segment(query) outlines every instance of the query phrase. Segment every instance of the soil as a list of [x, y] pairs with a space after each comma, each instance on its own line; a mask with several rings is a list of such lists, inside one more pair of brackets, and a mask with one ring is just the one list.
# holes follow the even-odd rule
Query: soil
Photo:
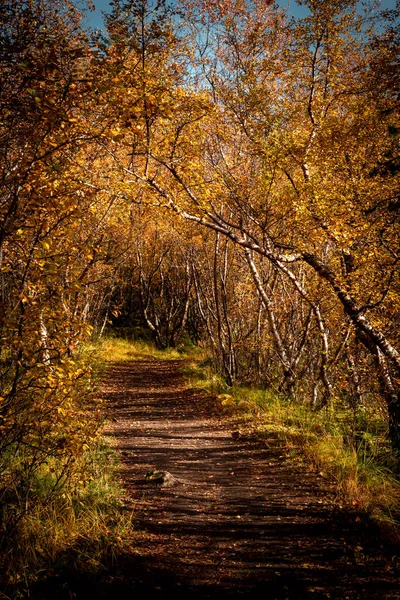
[[[216, 401], [201, 391], [187, 388], [180, 372], [181, 362], [148, 359], [114, 364], [107, 372], [103, 386], [110, 418], [107, 433], [122, 458], [122, 479], [126, 492], [126, 506], [134, 511], [135, 543], [133, 550], [120, 557], [112, 569], [89, 581], [76, 581], [68, 587], [68, 598], [142, 599], [151, 596], [158, 598], [259, 598], [264, 600], [305, 599], [400, 599], [399, 560], [393, 547], [388, 547], [366, 521], [355, 513], [340, 509], [333, 499], [332, 490], [322, 486], [318, 474], [293, 461], [274, 440], [259, 441], [243, 438], [238, 434], [234, 423], [216, 411]], [[174, 483], [169, 487], [145, 480], [146, 473], [154, 469], [171, 473]]]

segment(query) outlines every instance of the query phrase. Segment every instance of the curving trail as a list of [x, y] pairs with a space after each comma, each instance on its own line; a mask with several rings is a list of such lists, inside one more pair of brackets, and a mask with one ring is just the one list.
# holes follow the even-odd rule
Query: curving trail
[[[101, 579], [92, 589], [97, 598], [146, 598], [150, 593], [159, 598], [259, 598], [265, 600], [340, 598], [344, 599], [400, 599], [400, 589], [394, 566], [395, 560], [383, 555], [383, 551], [365, 524], [353, 515], [337, 510], [318, 485], [316, 475], [293, 465], [272, 442], [270, 447], [234, 438], [231, 429], [213, 413], [214, 401], [201, 392], [187, 389], [180, 374], [178, 361], [141, 360], [116, 364], [108, 370], [103, 387], [112, 421], [107, 431], [123, 458], [123, 478], [128, 501], [134, 509], [139, 532], [135, 554], [122, 557], [113, 575]], [[155, 468], [171, 472], [180, 481], [174, 487], [164, 487], [143, 482], [146, 472]]]

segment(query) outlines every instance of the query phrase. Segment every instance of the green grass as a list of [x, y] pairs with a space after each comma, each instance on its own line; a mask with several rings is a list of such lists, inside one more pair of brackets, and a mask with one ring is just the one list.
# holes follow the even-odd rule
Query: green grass
[[212, 361], [205, 350], [201, 348], [190, 349], [190, 352], [184, 355], [185, 360], [182, 366], [181, 371], [190, 386], [194, 388], [202, 389], [211, 394], [220, 394], [228, 391], [228, 387], [223, 377], [216, 372]]
[[[332, 404], [328, 410], [314, 411], [306, 404], [298, 403], [263, 392], [258, 393], [253, 390], [247, 396], [248, 401], [259, 409], [255, 422], [256, 435], [268, 441], [272, 433], [291, 453], [302, 456], [305, 461], [312, 466], [321, 477], [334, 482], [338, 500], [367, 514], [375, 521], [383, 526], [392, 537], [400, 540], [400, 483], [394, 474], [395, 462], [391, 455], [389, 443], [384, 433], [385, 429], [383, 418], [378, 429], [374, 410], [364, 411], [363, 420], [364, 430], [360, 428], [352, 413], [341, 406]], [[242, 389], [240, 395], [247, 394]]]
[[132, 340], [113, 337], [103, 337], [85, 345], [83, 352], [85, 356], [89, 357], [92, 362], [99, 363], [107, 363], [146, 359], [177, 360], [182, 360], [185, 356], [182, 350], [174, 348], [169, 348], [165, 350], [160, 350], [151, 344], [141, 340], [136, 341]]
[[[97, 570], [114, 559], [122, 549], [133, 544], [132, 514], [125, 510], [122, 501], [122, 490], [118, 480], [118, 456], [104, 440], [100, 439], [74, 465], [73, 473], [64, 485], [55, 488], [57, 476], [57, 459], [53, 457], [36, 471], [32, 479], [30, 494], [22, 499], [31, 505], [12, 531], [12, 543], [7, 544], [0, 559], [0, 570], [2, 574], [2, 584], [21, 593], [28, 593], [29, 585], [36, 579], [45, 577], [64, 568], [82, 570]], [[9, 494], [9, 508], [17, 510], [19, 497], [17, 489], [13, 499]]]

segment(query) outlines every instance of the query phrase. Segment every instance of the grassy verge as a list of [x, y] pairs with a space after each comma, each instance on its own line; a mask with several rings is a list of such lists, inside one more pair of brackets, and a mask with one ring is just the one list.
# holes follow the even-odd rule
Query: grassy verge
[[214, 372], [211, 362], [204, 355], [186, 362], [183, 371], [190, 385], [204, 389], [217, 396], [221, 409], [227, 417], [234, 420], [240, 435], [260, 438], [267, 444], [280, 444], [294, 460], [303, 462], [331, 485], [336, 492], [338, 503], [354, 509], [366, 515], [380, 527], [384, 535], [395, 542], [400, 542], [400, 482], [397, 469], [397, 464], [392, 455], [387, 437], [387, 417], [379, 406], [361, 407], [355, 412], [338, 399], [327, 408], [319, 411], [314, 411], [306, 401], [293, 401], [267, 390], [238, 386], [228, 389], [222, 378]]
[[[79, 571], [98, 570], [113, 561], [120, 550], [123, 539], [124, 545], [132, 543], [131, 515], [123, 509], [122, 492], [117, 477], [118, 457], [103, 439], [99, 438], [75, 463], [70, 474], [60, 486], [57, 458], [52, 457], [36, 471], [30, 482], [30, 493], [22, 498], [20, 489], [11, 490], [6, 508], [3, 507], [3, 518], [8, 510], [9, 537], [8, 543], [3, 537], [3, 553], [0, 559], [1, 580], [2, 586], [12, 597], [30, 597], [29, 588], [35, 580], [48, 578], [66, 569]], [[10, 512], [18, 517], [13, 524]]]
[[[102, 434], [101, 427], [91, 440], [76, 439], [76, 455], [72, 449], [64, 447], [64, 440], [61, 435], [59, 448], [55, 447], [46, 455], [46, 449], [41, 447], [36, 457], [32, 448], [27, 449], [16, 443], [3, 452], [1, 458], [1, 470], [5, 479], [0, 484], [0, 589], [10, 598], [30, 597], [31, 585], [38, 580], [45, 580], [61, 573], [66, 569], [79, 572], [96, 572], [111, 564], [120, 553], [128, 550], [135, 543], [131, 512], [124, 507], [123, 490], [118, 478], [119, 458]], [[104, 341], [99, 344], [93, 344], [83, 349], [79, 359], [92, 366], [94, 379], [99, 383], [103, 364], [130, 358], [129, 352], [139, 353], [139, 348], [117, 340], [110, 342]], [[82, 410], [76, 418], [101, 423], [98, 413], [99, 405], [95, 402], [93, 408], [97, 413], [92, 415], [89, 408], [85, 417]], [[89, 394], [99, 395], [98, 384]], [[147, 352], [156, 353], [149, 348]]]

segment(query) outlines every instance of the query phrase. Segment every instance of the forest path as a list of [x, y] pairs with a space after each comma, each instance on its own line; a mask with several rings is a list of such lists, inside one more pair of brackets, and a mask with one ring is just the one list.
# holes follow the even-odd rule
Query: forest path
[[[123, 466], [122, 478], [127, 494], [127, 501], [133, 508], [138, 533], [134, 555], [122, 557], [113, 576], [99, 581], [96, 597], [143, 598], [151, 593], [157, 598], [259, 598], [265, 600], [338, 598], [345, 599], [400, 599], [400, 588], [387, 557], [382, 556], [379, 544], [360, 520], [334, 508], [327, 493], [320, 490], [316, 475], [292, 463], [275, 444], [258, 444], [232, 437], [232, 425], [215, 415], [215, 402], [200, 391], [187, 388], [179, 370], [182, 362], [150, 360], [121, 362], [109, 368], [104, 379], [103, 390], [111, 420], [107, 433], [122, 456]], [[152, 469], [167, 470], [180, 481], [172, 488], [144, 482], [145, 473]]]

